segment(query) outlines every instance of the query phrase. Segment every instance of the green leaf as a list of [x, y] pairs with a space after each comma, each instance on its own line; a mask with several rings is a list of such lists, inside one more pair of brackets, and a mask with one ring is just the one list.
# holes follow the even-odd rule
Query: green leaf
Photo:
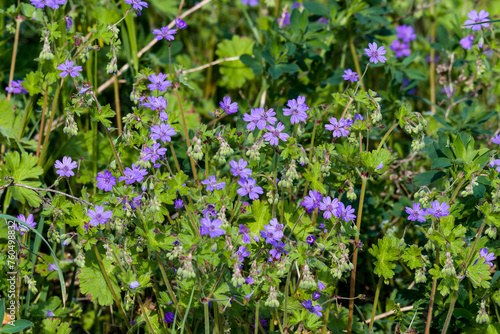
[[28, 327], [35, 326], [33, 325], [35, 324], [30, 321], [23, 319], [21, 319], [14, 322], [14, 325], [6, 324], [0, 331], [0, 333], [16, 333], [21, 331], [27, 328]]
[[262, 66], [255, 58], [248, 54], [244, 54], [240, 56], [240, 61], [247, 66], [251, 68], [254, 74], [258, 74], [262, 73], [263, 69]]
[[466, 275], [470, 280], [475, 289], [480, 287], [484, 288], [488, 288], [490, 284], [489, 281], [491, 279], [491, 275], [489, 271], [490, 267], [488, 264], [484, 263], [485, 259], [484, 257], [480, 257], [476, 261], [478, 262], [472, 262], [472, 264], [467, 268]]
[[253, 216], [250, 221], [247, 225], [252, 233], [257, 233], [264, 228], [262, 227], [266, 224], [268, 224], [272, 217], [271, 208], [266, 200], [262, 200], [264, 201], [258, 200], [254, 200], [252, 203], [251, 212]]
[[321, 163], [319, 162], [315, 162], [311, 169], [312, 170], [306, 170], [303, 175], [306, 180], [310, 182], [311, 188], [320, 192], [324, 194], [326, 191], [326, 189], [324, 185], [321, 181], [322, 177], [321, 176]]
[[100, 114], [98, 108], [93, 108], [92, 111], [92, 120], [95, 121], [100, 122], [106, 127], [110, 127], [113, 123], [107, 119], [113, 117], [117, 114], [111, 109], [111, 108], [109, 104], [104, 106], [101, 106]]
[[382, 239], [378, 239], [378, 245], [372, 245], [372, 248], [368, 251], [378, 260], [374, 262], [375, 268], [374, 272], [380, 277], [384, 277], [386, 279], [392, 278], [395, 274], [393, 270], [397, 265], [391, 262], [397, 260], [399, 255], [399, 239], [392, 236], [386, 236]]
[[[222, 63], [219, 66], [219, 70], [222, 76], [220, 84], [231, 89], [239, 88], [243, 87], [248, 80], [252, 80], [254, 77], [254, 72], [243, 64], [240, 60], [235, 60]], [[250, 38], [241, 37], [234, 34], [231, 40], [225, 40], [218, 44], [216, 53], [219, 58], [239, 57], [246, 53], [251, 55], [254, 43]]]
[[307, 2], [303, 2], [303, 5], [306, 10], [312, 14], [320, 16], [328, 16], [329, 14], [328, 8], [324, 5], [320, 3], [309, 1], [305, 1]]
[[416, 268], [420, 268], [423, 266], [422, 257], [421, 259], [422, 253], [422, 249], [415, 245], [411, 245], [411, 247], [407, 248], [402, 256], [402, 258], [408, 265], [412, 270]]
[[414, 179], [415, 186], [418, 187], [422, 187], [430, 184], [446, 176], [446, 173], [442, 171], [429, 171], [427, 172], [421, 173], [417, 175]]
[[[97, 257], [94, 251], [88, 251], [85, 261], [85, 266], [77, 276], [80, 282], [80, 289], [83, 294], [89, 295], [90, 299], [94, 301], [97, 300], [100, 306], [112, 305], [114, 301], [112, 293], [101, 270]], [[103, 252], [100, 251], [103, 266], [106, 271], [114, 291], [116, 293], [120, 291], [115, 274], [119, 273], [118, 268], [112, 265], [111, 261], [107, 260], [105, 256], [102, 256]]]
[[169, 192], [171, 192], [176, 193], [177, 191], [183, 196], [188, 194], [188, 188], [184, 186], [183, 185], [187, 179], [189, 177], [182, 171], [178, 172], [174, 177], [167, 181], [167, 186], [170, 187]]

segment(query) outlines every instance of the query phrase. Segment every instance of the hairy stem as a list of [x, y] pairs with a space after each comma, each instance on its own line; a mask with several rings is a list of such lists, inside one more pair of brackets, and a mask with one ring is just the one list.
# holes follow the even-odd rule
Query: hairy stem
[[[433, 305], [435, 300], [435, 295], [437, 284], [437, 279], [433, 279], [432, 289], [431, 290], [431, 294], [427, 319], [426, 323], [425, 334], [428, 334], [430, 330], [430, 327], [432, 320]], [[436, 265], [439, 265], [439, 250], [437, 247], [436, 252]]]
[[[178, 92], [178, 88], [176, 88], [175, 91], [176, 95], [179, 105], [181, 113], [184, 130], [186, 141], [188, 148], [191, 146], [188, 131], [184, 112], [180, 96]], [[193, 175], [195, 179], [196, 184], [198, 187], [199, 182], [198, 180], [196, 168], [193, 158], [191, 156], [189, 157], [193, 171]]]
[[47, 104], [48, 90], [49, 86], [49, 82], [47, 80], [45, 92], [43, 105], [42, 110], [42, 118], [40, 126], [39, 136], [38, 140], [37, 151], [36, 156], [39, 157], [41, 143], [43, 135], [44, 128], [45, 114]]
[[[355, 238], [355, 243], [354, 248], [353, 259], [352, 263], [354, 267], [351, 273], [350, 292], [349, 310], [348, 323], [347, 333], [350, 334], [352, 329], [353, 314], [354, 306], [355, 283], [356, 275], [356, 270], [358, 250], [359, 236], [358, 234]], [[360, 196], [360, 200], [358, 208], [357, 225], [357, 229], [359, 233], [360, 230], [361, 220], [362, 214], [362, 210], [364, 199], [367, 181], [367, 177], [362, 177], [362, 184]]]
[[377, 285], [377, 287], [374, 302], [372, 311], [371, 320], [369, 326], [369, 331], [371, 334], [374, 321], [375, 315], [379, 297], [382, 284], [383, 280], [383, 277], [381, 276]]
[[38, 162], [38, 166], [40, 166], [44, 158], [46, 150], [47, 150], [48, 146], [48, 142], [52, 128], [52, 125], [57, 105], [57, 102], [59, 95], [64, 79], [65, 78], [61, 78], [60, 83], [57, 87], [54, 99], [52, 105], [52, 110], [49, 122], [47, 133], [45, 137], [40, 158]]

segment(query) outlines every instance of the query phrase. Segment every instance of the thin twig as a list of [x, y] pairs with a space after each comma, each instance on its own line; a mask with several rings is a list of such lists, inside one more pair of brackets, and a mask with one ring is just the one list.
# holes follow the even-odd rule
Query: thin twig
[[[374, 321], [393, 315], [395, 312], [396, 311], [392, 310], [391, 311], [375, 316]], [[410, 310], [414, 308], [414, 306], [408, 306], [400, 309], [401, 312], [405, 312]], [[367, 319], [364, 323], [369, 324], [371, 321], [371, 319]]]
[[[189, 15], [213, 0], [204, 0], [199, 3], [182, 14], [179, 18], [183, 18]], [[139, 59], [156, 44], [159, 40], [154, 39], [149, 43], [142, 49], [138, 52], [137, 57]], [[104, 83], [97, 88], [97, 93], [101, 93], [109, 86], [114, 83], [114, 78], [112, 77]], [[117, 78], [118, 77], [123, 74], [129, 67], [129, 63], [125, 63], [116, 74]], [[168, 25], [169, 30], [175, 25], [175, 20]]]
[[421, 6], [417, 7], [412, 11], [402, 16], [395, 19], [394, 21], [397, 22], [406, 18], [412, 15], [416, 12], [429, 8], [440, 3], [444, 1], [445, 0], [439, 0], [432, 3], [425, 4]]
[[232, 57], [219, 59], [209, 63], [187, 70], [183, 70], [184, 75], [185, 74], [194, 72], [199, 71], [212, 66], [221, 63], [228, 61], [232, 61], [239, 60], [240, 57], [239, 56], [236, 56]]
[[79, 201], [88, 205], [93, 206], [93, 204], [84, 200], [65, 193], [57, 190], [51, 189], [47, 189], [37, 188], [25, 185], [23, 184], [11, 183], [0, 187], [0, 190], [4, 190], [2, 189], [7, 188], [10, 186], [14, 186], [29, 189], [37, 192], [41, 197], [40, 192], [51, 192], [66, 196], [75, 200]]

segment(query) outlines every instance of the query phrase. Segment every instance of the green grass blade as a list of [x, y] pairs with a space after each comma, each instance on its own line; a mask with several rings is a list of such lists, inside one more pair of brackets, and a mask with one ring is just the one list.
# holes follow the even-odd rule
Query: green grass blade
[[54, 260], [60, 281], [62, 295], [63, 305], [65, 307], [66, 298], [67, 298], [66, 294], [66, 290], [64, 278], [55, 253], [50, 245], [46, 239], [36, 230], [30, 226], [18, 219], [12, 216], [3, 214], [0, 214], [0, 218], [4, 218], [5, 219], [7, 224], [7, 220], [13, 220], [29, 229], [33, 232], [39, 237], [43, 240], [50, 250], [51, 254], [51, 255], [54, 259]]

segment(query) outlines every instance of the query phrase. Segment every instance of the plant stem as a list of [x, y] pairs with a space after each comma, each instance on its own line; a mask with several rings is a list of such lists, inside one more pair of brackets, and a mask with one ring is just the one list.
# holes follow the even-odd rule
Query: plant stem
[[[361, 74], [361, 71], [358, 59], [356, 50], [354, 44], [353, 38], [351, 36], [350, 40], [349, 45], [350, 43], [350, 48], [353, 58], [355, 66], [357, 73]], [[365, 90], [364, 86], [363, 77], [361, 77], [360, 80], [360, 84], [363, 91]]]
[[258, 334], [259, 326], [259, 307], [260, 301], [261, 300], [257, 301], [256, 312], [255, 317], [254, 330], [254, 334]]
[[152, 326], [148, 316], [145, 309], [144, 308], [142, 300], [139, 294], [137, 294], [139, 300], [139, 304], [141, 309], [142, 314], [143, 314], [147, 324], [151, 332], [154, 334], [155, 332]]
[[275, 194], [273, 200], [273, 218], [277, 217], [276, 216], [275, 214], [276, 204], [276, 196], [278, 195], [277, 176], [277, 172], [278, 156], [277, 152], [275, 152], [274, 163], [274, 184], [276, 188]]
[[[353, 317], [354, 303], [355, 284], [356, 274], [357, 257], [358, 253], [359, 234], [355, 237], [355, 241], [353, 259], [352, 263], [354, 267], [351, 273], [350, 299], [349, 304], [349, 312], [347, 333], [349, 334], [351, 333]], [[357, 229], [359, 233], [360, 227], [362, 214], [362, 210], [364, 199], [367, 181], [367, 177], [362, 176], [362, 186], [360, 196], [360, 200], [358, 208], [357, 225]]]
[[[169, 294], [173, 301], [176, 307], [177, 313], [181, 316], [179, 317], [183, 317], [183, 314], [181, 310], [178, 302], [172, 288], [167, 276], [162, 262], [159, 254], [158, 251], [154, 251], [158, 262], [160, 266], [161, 274], [162, 272], [163, 279], [167, 287]], [[192, 332], [188, 324], [187, 326], [187, 331], [191, 334]]]
[[388, 137], [391, 133], [398, 125], [398, 123], [395, 123], [386, 133], [379, 144], [377, 150], [378, 153], [387, 139]]
[[[309, 171], [311, 167], [312, 155], [313, 148], [316, 130], [317, 128], [317, 126], [321, 120], [321, 118], [317, 120], [316, 119], [313, 128], [312, 136], [311, 138], [311, 142], [309, 150], [309, 156], [308, 171]], [[306, 181], [304, 191], [303, 197], [305, 197], [307, 195], [308, 185], [308, 181]]]
[[119, 93], [119, 89], [118, 78], [115, 74], [114, 79], [114, 87], [115, 101], [116, 115], [118, 130], [119, 135], [123, 134], [122, 133], [122, 122], [121, 111]]
[[[434, 304], [436, 288], [437, 284], [437, 279], [433, 279], [433, 283], [432, 285], [430, 301], [427, 319], [426, 324], [425, 334], [428, 334], [430, 330], [430, 326], [432, 321], [433, 303]], [[439, 250], [437, 247], [436, 252], [436, 259], [435, 263], [439, 266]]]
[[[19, 40], [19, 36], [20, 26], [23, 20], [22, 16], [18, 16], [15, 21], [16, 21], [15, 37], [14, 42], [10, 72], [9, 77], [8, 87], [11, 87], [11, 83], [13, 80], [14, 74], [17, 55], [18, 44]], [[7, 101], [10, 101], [11, 97], [11, 93], [8, 93], [7, 97]]]
[[38, 162], [38, 166], [40, 166], [43, 160], [46, 151], [48, 147], [48, 140], [50, 136], [53, 121], [55, 114], [57, 103], [57, 102], [59, 95], [64, 79], [65, 78], [61, 78], [60, 83], [57, 87], [54, 99], [52, 105], [52, 110], [49, 122], [47, 133], [45, 136], [41, 154]]
[[[188, 131], [184, 112], [182, 104], [179, 93], [178, 92], [178, 88], [175, 88], [175, 91], [176, 95], [179, 105], [181, 113], [184, 130], [186, 141], [188, 148], [191, 146], [190, 143]], [[193, 171], [193, 175], [195, 179], [195, 180], [197, 187], [199, 183], [197, 175], [196, 168], [194, 161], [192, 157], [189, 157]]]
[[210, 334], [210, 324], [209, 311], [208, 302], [207, 302], [205, 303], [204, 304], [204, 312], [205, 330], [205, 334]]
[[49, 82], [47, 80], [46, 86], [44, 100], [42, 110], [42, 118], [40, 128], [38, 141], [37, 150], [36, 156], [39, 157], [41, 143], [43, 135], [44, 127], [45, 113], [47, 104], [48, 90], [49, 86]]
[[[430, 66], [429, 70], [430, 76], [430, 90], [431, 110], [432, 114], [435, 114], [436, 110], [435, 105], [436, 101], [435, 88], [435, 50], [431, 45], [430, 52]], [[434, 22], [434, 6], [430, 6], [430, 10], [432, 17], [433, 23], [431, 29], [431, 39], [430, 44], [434, 43], [436, 35], [436, 22]]]
[[[459, 276], [463, 277], [475, 251], [475, 249], [479, 240], [481, 236], [487, 221], [486, 217], [485, 217], [481, 226], [476, 236], [476, 238], [470, 252], [464, 265], [462, 271]], [[453, 312], [455, 304], [457, 297], [458, 289], [454, 290], [450, 304], [450, 306], [441, 334], [446, 334]]]
[[285, 288], [285, 292], [284, 290], [285, 295], [284, 306], [283, 325], [284, 328], [287, 328], [287, 324], [288, 320], [287, 317], [288, 301], [288, 297], [289, 289], [291, 274], [295, 260], [293, 260], [290, 266], [290, 269], [287, 275], [287, 278]]
[[123, 317], [127, 328], [130, 328], [130, 325], [128, 321], [128, 318], [121, 304], [121, 303], [116, 294], [104, 266], [100, 255], [98, 249], [96, 245], [94, 245], [94, 250], [102, 272], [104, 276], [108, 286], [110, 290], [117, 305], [119, 310]]
[[324, 317], [323, 325], [322, 334], [326, 334], [328, 321], [330, 310], [331, 305], [331, 301], [329, 301], [327, 305], [327, 306]]
[[179, 333], [183, 334], [185, 326], [188, 326], [189, 329], [189, 327], [186, 323], [187, 318], [189, 313], [189, 311], [192, 301], [194, 293], [196, 286], [196, 284], [194, 284], [192, 290], [191, 294], [186, 310], [186, 312], [183, 319], [181, 327], [181, 332]]
[[379, 297], [382, 284], [383, 280], [383, 278], [382, 275], [379, 279], [379, 283], [378, 281], [375, 297], [373, 307], [371, 319], [369, 326], [369, 331], [371, 334], [374, 321], [375, 315]]

